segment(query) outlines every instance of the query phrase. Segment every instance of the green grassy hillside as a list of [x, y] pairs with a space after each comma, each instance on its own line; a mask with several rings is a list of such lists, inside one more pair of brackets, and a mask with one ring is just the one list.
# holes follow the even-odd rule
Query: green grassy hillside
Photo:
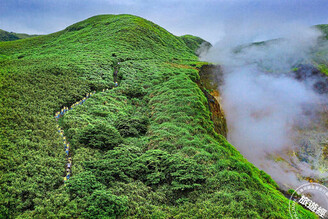
[[13, 41], [15, 40], [28, 38], [37, 36], [39, 35], [31, 35], [23, 33], [18, 33], [8, 32], [0, 29], [0, 41]]
[[190, 35], [184, 35], [180, 37], [191, 50], [193, 52], [197, 55], [201, 54], [199, 50], [201, 46], [205, 51], [206, 49], [208, 50], [212, 45], [208, 42], [199, 37], [194, 36]]
[[0, 29], [0, 41], [10, 41], [17, 40], [20, 38], [14, 34]]
[[[129, 15], [100, 15], [72, 25], [57, 33], [23, 40], [0, 43], [0, 176], [0, 217], [35, 218], [60, 217], [104, 218], [118, 216], [136, 218], [211, 218], [225, 217], [238, 218], [289, 218], [288, 201], [277, 189], [276, 183], [265, 173], [259, 170], [250, 163], [214, 129], [206, 97], [196, 83], [199, 79], [198, 71], [203, 64], [181, 38], [173, 35], [162, 28], [144, 19]], [[63, 179], [65, 172], [65, 154], [61, 138], [57, 132], [54, 114], [64, 106], [69, 106], [94, 89], [96, 94], [82, 105], [71, 110], [58, 121], [71, 145], [71, 155], [73, 159], [72, 176], [64, 186]], [[103, 93], [102, 89], [113, 87], [113, 68], [119, 68], [118, 77], [119, 86]], [[308, 211], [302, 210], [301, 218], [314, 217]]]
[[40, 36], [40, 35], [35, 34], [29, 35], [31, 34], [21, 33], [12, 33], [20, 39], [24, 39], [33, 37]]
[[322, 24], [320, 25], [316, 25], [315, 27], [319, 29], [321, 31], [322, 31], [323, 34], [326, 39], [328, 40], [328, 25], [326, 24]]

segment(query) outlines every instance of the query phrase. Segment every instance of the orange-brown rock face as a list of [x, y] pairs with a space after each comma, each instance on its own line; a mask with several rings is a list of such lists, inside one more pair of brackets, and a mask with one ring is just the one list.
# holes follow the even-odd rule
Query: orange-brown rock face
[[226, 137], [227, 135], [227, 128], [225, 116], [220, 103], [221, 101], [220, 95], [219, 88], [220, 83], [222, 83], [221, 77], [222, 75], [222, 71], [220, 66], [212, 65], [203, 65], [199, 73], [200, 77], [200, 81], [197, 83], [205, 95], [208, 101], [208, 105], [211, 112], [212, 113], [211, 118], [214, 124], [214, 128], [216, 132]]

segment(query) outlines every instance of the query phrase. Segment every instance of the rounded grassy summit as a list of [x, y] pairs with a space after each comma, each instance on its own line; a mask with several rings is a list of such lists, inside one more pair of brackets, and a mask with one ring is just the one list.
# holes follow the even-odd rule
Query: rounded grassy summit
[[[276, 183], [266, 174], [247, 161], [225, 138], [223, 133], [216, 132], [209, 106], [205, 85], [201, 83], [199, 72], [202, 66], [207, 64], [198, 60], [195, 51], [204, 41], [192, 36], [177, 37], [150, 21], [131, 15], [99, 15], [72, 25], [57, 33], [20, 40], [0, 43], [0, 155], [0, 190], [0, 218], [57, 218], [101, 218], [105, 217], [140, 218], [288, 218], [288, 200], [277, 189]], [[73, 163], [71, 178], [64, 184], [63, 179], [66, 163], [62, 140], [56, 129], [55, 113], [65, 106], [70, 106], [92, 91], [97, 92], [84, 103], [70, 110], [58, 120], [70, 144], [70, 154]], [[114, 69], [118, 69], [116, 79], [119, 85], [114, 88]], [[301, 210], [303, 217], [313, 217], [308, 211]]]

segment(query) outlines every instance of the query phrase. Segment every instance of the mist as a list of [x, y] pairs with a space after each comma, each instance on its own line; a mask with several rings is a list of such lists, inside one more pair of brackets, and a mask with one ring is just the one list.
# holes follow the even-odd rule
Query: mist
[[[320, 131], [311, 134], [310, 132], [314, 125], [318, 126], [323, 112], [323, 105], [327, 104], [326, 94], [321, 93], [316, 90], [314, 85], [323, 80], [321, 76], [304, 76], [301, 80], [291, 71], [302, 64], [306, 65], [311, 64], [312, 56], [320, 40], [321, 32], [316, 29], [295, 22], [283, 25], [279, 22], [267, 22], [262, 20], [261, 22], [251, 22], [242, 24], [230, 23], [223, 38], [206, 53], [201, 55], [202, 60], [219, 64], [223, 69], [223, 83], [219, 88], [221, 95], [221, 103], [226, 117], [228, 129], [228, 140], [251, 162], [271, 175], [274, 180], [283, 187], [295, 187], [305, 182], [306, 177], [313, 179], [322, 179], [328, 176], [316, 169], [317, 156], [322, 154], [321, 148], [312, 148], [312, 155], [307, 154], [301, 161], [299, 152], [304, 150], [302, 143], [308, 139], [315, 139], [314, 145], [319, 145], [323, 139], [328, 139], [327, 130], [321, 127]], [[251, 44], [262, 40], [269, 40], [261, 43]]]

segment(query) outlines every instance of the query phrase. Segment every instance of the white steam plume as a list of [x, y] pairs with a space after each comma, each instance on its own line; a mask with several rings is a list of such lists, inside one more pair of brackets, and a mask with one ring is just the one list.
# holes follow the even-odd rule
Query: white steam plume
[[[206, 54], [202, 54], [201, 59], [219, 64], [224, 68], [223, 84], [220, 88], [223, 108], [226, 116], [228, 128], [228, 140], [249, 160], [260, 168], [267, 172], [281, 185], [297, 186], [301, 183], [297, 176], [325, 177], [319, 171], [313, 170], [308, 163], [299, 161], [292, 153], [299, 147], [295, 140], [299, 138], [298, 129], [308, 128], [317, 117], [317, 113], [321, 112], [320, 103], [324, 101], [322, 96], [313, 90], [313, 81], [299, 81], [289, 75], [292, 68], [301, 63], [310, 63], [313, 51], [321, 34], [318, 30], [294, 23], [287, 25], [276, 25], [271, 27], [279, 39], [273, 40], [258, 45], [245, 44], [245, 38], [250, 43], [259, 38], [266, 38], [261, 35], [261, 24], [256, 25], [258, 32], [254, 31], [255, 28], [250, 28], [250, 34], [247, 30], [247, 26], [239, 26], [229, 30], [225, 37], [210, 49]], [[273, 160], [280, 157], [284, 162], [278, 163]], [[265, 24], [265, 31], [269, 26]]]

